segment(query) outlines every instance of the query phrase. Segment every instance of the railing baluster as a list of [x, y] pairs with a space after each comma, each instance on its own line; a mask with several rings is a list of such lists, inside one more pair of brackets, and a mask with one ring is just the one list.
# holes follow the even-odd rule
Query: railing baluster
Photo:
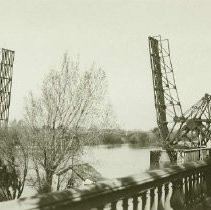
[[133, 210], [138, 210], [138, 196], [136, 195], [134, 196], [133, 197]]
[[147, 190], [146, 193], [146, 205], [145, 210], [150, 210], [150, 190]]
[[97, 207], [97, 210], [104, 210], [104, 205], [100, 205], [102, 206]]
[[200, 181], [201, 195], [201, 199], [205, 198], [204, 197], [203, 188], [203, 172], [201, 170], [200, 175]]
[[207, 183], [207, 194], [210, 198], [211, 194], [211, 171], [209, 168], [207, 171], [206, 169]]
[[188, 176], [184, 178], [184, 183], [185, 187], [184, 185], [185, 195], [185, 206], [188, 206], [190, 201], [190, 197], [189, 188], [188, 183], [189, 185], [188, 181], [189, 177]]
[[142, 210], [146, 210], [147, 202], [147, 192], [143, 192], [141, 195], [142, 201]]
[[168, 184], [165, 184], [165, 200], [164, 209], [171, 209], [170, 201], [171, 195], [169, 187], [170, 183], [166, 183]]
[[203, 184], [202, 179], [202, 174], [203, 173], [199, 172], [199, 186], [200, 200], [204, 199], [203, 198], [203, 186], [202, 188]]
[[182, 188], [183, 188], [183, 182], [180, 178], [179, 180], [173, 181], [172, 184], [172, 191], [173, 189], [172, 195], [170, 200], [171, 206], [174, 210], [178, 210], [183, 209], [185, 203], [184, 200], [184, 196]]
[[196, 202], [198, 198], [198, 194], [197, 183], [197, 177], [195, 172], [193, 175], [193, 202]]
[[165, 197], [165, 201], [169, 192], [169, 183], [168, 183], [164, 185]]
[[111, 204], [111, 210], [116, 210], [117, 208], [116, 209], [117, 201], [113, 201]]
[[156, 210], [156, 206], [155, 195], [155, 189], [151, 189], [150, 192], [150, 209], [152, 210]]
[[206, 174], [204, 170], [202, 173], [202, 187], [203, 193], [203, 197], [206, 197], [207, 193], [207, 187]]
[[188, 179], [189, 183], [189, 205], [192, 205], [193, 201], [193, 178], [191, 174], [189, 177], [189, 181]]
[[157, 209], [160, 210], [164, 210], [164, 201], [163, 200], [164, 196], [163, 191], [163, 186], [158, 186], [158, 192], [157, 190], [158, 196], [158, 204]]
[[199, 181], [200, 177], [199, 172], [196, 172], [195, 176], [196, 180], [196, 199], [198, 203], [201, 199], [201, 194], [200, 183], [200, 179]]
[[124, 210], [128, 210], [128, 198], [124, 198], [123, 201], [122, 205], [123, 209]]

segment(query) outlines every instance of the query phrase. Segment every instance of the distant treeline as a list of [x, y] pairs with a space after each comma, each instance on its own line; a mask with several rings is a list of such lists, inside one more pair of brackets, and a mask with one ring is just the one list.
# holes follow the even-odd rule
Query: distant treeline
[[101, 137], [98, 143], [101, 144], [137, 144], [140, 146], [146, 147], [151, 146], [160, 146], [159, 138], [157, 129], [154, 129], [150, 131], [133, 131], [115, 130], [111, 130], [107, 132], [104, 133]]
[[[100, 145], [105, 144], [103, 145], [114, 144], [132, 144], [130, 145], [138, 144], [138, 145], [143, 147], [154, 146], [161, 146], [161, 142], [158, 140], [160, 139], [159, 134], [158, 128], [155, 128], [149, 131], [135, 130], [133, 130], [128, 131], [121, 129], [109, 129], [97, 130], [99, 131], [97, 132], [101, 134], [94, 140], [90, 142], [86, 142], [85, 145]], [[17, 145], [19, 144], [19, 136], [21, 132], [19, 128], [19, 132], [18, 133], [16, 128], [15, 130], [13, 125], [8, 131], [12, 139], [14, 144]], [[91, 130], [84, 129], [86, 128], [81, 128], [78, 133], [78, 136], [79, 140], [83, 140], [86, 136], [90, 136], [90, 133], [94, 132], [90, 129]], [[67, 131], [67, 140], [69, 135], [71, 136], [73, 132], [72, 133], [71, 129], [66, 129]], [[45, 129], [49, 129], [47, 128], [42, 128], [39, 130]], [[17, 122], [13, 122], [14, 125]]]

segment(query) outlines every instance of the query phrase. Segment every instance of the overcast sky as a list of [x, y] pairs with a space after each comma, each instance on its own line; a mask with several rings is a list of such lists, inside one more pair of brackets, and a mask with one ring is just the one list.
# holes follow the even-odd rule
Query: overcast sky
[[161, 34], [165, 38], [169, 38], [173, 65], [180, 98], [184, 110], [191, 106], [206, 93], [211, 93], [211, 1], [199, 0], [182, 1], [146, 0], [83, 0], [17, 0], [0, 0], [0, 47], [11, 49], [16, 51], [15, 59], [10, 114], [10, 119], [21, 119], [23, 113], [24, 99], [30, 91], [38, 91], [44, 76], [49, 70], [59, 66], [64, 52], [68, 51], [71, 57], [76, 57], [79, 53], [81, 66], [88, 69], [93, 61], [103, 68], [108, 76], [110, 100], [113, 106], [121, 126], [128, 129], [150, 129], [156, 126], [156, 119], [154, 105], [151, 73], [148, 49], [148, 36]]

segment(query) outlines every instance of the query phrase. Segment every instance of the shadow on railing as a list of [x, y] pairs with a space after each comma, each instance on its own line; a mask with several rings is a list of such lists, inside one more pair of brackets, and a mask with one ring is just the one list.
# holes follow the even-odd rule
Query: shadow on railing
[[4, 202], [0, 203], [0, 210], [7, 210], [11, 209], [13, 210], [22, 209], [26, 210], [33, 209], [52, 209], [56, 210], [71, 209], [75, 210], [82, 209], [100, 209], [98, 210], [107, 209], [113, 209], [111, 210], [121, 209], [125, 210], [130, 209], [136, 210], [141, 209], [168, 209], [166, 210], [175, 209], [173, 210], [181, 209], [179, 210], [190, 208], [197, 205], [202, 205], [205, 199], [210, 196], [211, 190], [211, 160], [203, 161], [174, 166], [160, 170], [155, 170], [136, 175], [103, 181], [96, 184], [90, 185], [74, 190], [73, 189], [60, 192], [38, 195], [32, 197], [24, 198], [17, 200]]

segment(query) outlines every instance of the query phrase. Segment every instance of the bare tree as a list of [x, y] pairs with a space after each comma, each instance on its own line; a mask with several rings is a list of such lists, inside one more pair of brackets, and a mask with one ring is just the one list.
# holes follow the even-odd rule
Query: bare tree
[[31, 153], [33, 163], [36, 174], [36, 184], [39, 192], [48, 192], [52, 190], [53, 177], [56, 173], [67, 165], [73, 163], [85, 144], [93, 141], [101, 135], [102, 129], [108, 125], [108, 117], [110, 109], [105, 100], [107, 86], [105, 73], [101, 68], [97, 68], [93, 64], [90, 69], [86, 71], [80, 71], [79, 61], [72, 62], [65, 53], [62, 65], [61, 70], [52, 70], [45, 78], [41, 90], [41, 96], [36, 97], [31, 93], [28, 99], [26, 106], [25, 121], [31, 133], [32, 150]]
[[16, 198], [20, 198], [24, 188], [28, 169], [28, 146], [24, 133], [23, 128], [20, 123], [14, 123], [8, 127], [10, 128], [1, 128], [0, 133], [0, 190], [0, 201], [11, 200]]

